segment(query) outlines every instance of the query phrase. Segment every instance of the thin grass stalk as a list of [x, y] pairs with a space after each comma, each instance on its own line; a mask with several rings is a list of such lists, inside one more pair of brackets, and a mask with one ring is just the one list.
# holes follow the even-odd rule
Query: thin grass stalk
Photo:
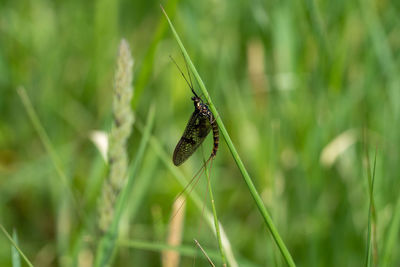
[[[118, 246], [123, 247], [132, 248], [142, 250], [160, 252], [167, 250], [172, 250], [177, 252], [181, 255], [186, 256], [199, 256], [203, 255], [202, 252], [192, 246], [188, 246], [184, 245], [175, 246], [163, 243], [154, 242], [154, 241], [135, 240], [120, 239], [118, 242]], [[207, 253], [210, 257], [214, 258], [216, 262], [221, 262], [219, 251], [214, 250], [210, 249], [207, 249], [208, 253]]]
[[[205, 175], [207, 179], [208, 190], [209, 192], [212, 209], [216, 234], [217, 239], [223, 265], [224, 266], [226, 266], [226, 258], [224, 250], [222, 243], [220, 231], [219, 222], [217, 215], [214, 198], [213, 196], [212, 187], [210, 179], [209, 172], [207, 168], [206, 161], [204, 160]], [[210, 163], [210, 170], [212, 165], [212, 164], [212, 160]]]
[[372, 200], [371, 207], [372, 222], [371, 227], [372, 253], [374, 266], [378, 266], [378, 251], [377, 230], [377, 219], [376, 208], [373, 194], [375, 177], [376, 164], [377, 148], [375, 150], [375, 156], [374, 160], [373, 173], [371, 187], [371, 196]]
[[27, 264], [28, 266], [33, 267], [33, 265], [25, 255], [19, 247], [17, 243], [15, 242], [11, 236], [6, 230], [2, 224], [0, 224], [0, 228], [9, 241], [14, 247], [18, 252]]
[[[206, 258], [208, 262], [211, 265], [209, 266], [215, 267], [215, 265], [212, 261], [210, 257], [209, 257], [207, 253], [202, 247], [199, 242], [195, 239], [194, 238], [195, 243], [199, 248], [203, 254]], [[226, 263], [223, 263], [223, 266], [226, 266]]]
[[74, 209], [77, 213], [80, 220], [82, 217], [81, 210], [71, 188], [71, 186], [68, 180], [63, 167], [54, 147], [51, 142], [49, 137], [38, 116], [26, 92], [25, 88], [21, 86], [16, 89], [20, 97], [24, 107], [41, 141], [50, 157], [51, 161], [53, 164], [57, 174], [68, 194], [71, 199]]
[[394, 249], [395, 245], [397, 242], [398, 235], [400, 223], [400, 195], [399, 195], [395, 206], [393, 209], [393, 215], [392, 220], [390, 224], [389, 230], [387, 231], [386, 240], [384, 246], [382, 261], [382, 266], [392, 266], [391, 264], [392, 256]]
[[[177, 181], [184, 187], [188, 184], [188, 181], [185, 177], [181, 170], [180, 170], [173, 165], [169, 154], [165, 152], [162, 146], [158, 140], [154, 136], [150, 136], [150, 145], [155, 152]], [[222, 242], [226, 256], [229, 266], [235, 267], [238, 266], [237, 262], [234, 255], [231, 247], [230, 242], [223, 228], [221, 223], [219, 222]], [[202, 211], [204, 206], [200, 198], [194, 190], [189, 196], [192, 200], [197, 208]], [[214, 229], [212, 214], [209, 209], [205, 207], [203, 215], [208, 225], [211, 229]], [[137, 120], [136, 126], [139, 131], [142, 132], [144, 131], [141, 123]]]
[[371, 200], [370, 202], [368, 216], [368, 222], [367, 239], [367, 248], [365, 264], [366, 267], [370, 267], [371, 263]]
[[[359, 5], [361, 13], [361, 17], [364, 23], [368, 33], [371, 45], [371, 49], [375, 52], [377, 60], [383, 73], [387, 77], [388, 93], [390, 96], [389, 101], [392, 107], [395, 121], [397, 122], [400, 115], [400, 105], [398, 100], [400, 96], [400, 81], [398, 73], [398, 67], [395, 59], [396, 57], [394, 52], [390, 43], [390, 39], [386, 32], [385, 28], [383, 25], [382, 20], [379, 16], [376, 2], [371, 0], [359, 0]], [[396, 134], [396, 139], [397, 137], [397, 131]]]
[[[369, 204], [368, 223], [367, 242], [367, 246], [366, 259], [365, 266], [369, 267], [370, 265], [371, 267], [372, 247], [371, 240], [373, 240], [372, 231], [373, 225], [376, 225], [376, 220], [375, 207], [373, 194], [375, 178], [376, 162], [376, 151], [375, 154], [373, 169], [372, 174], [371, 173], [371, 168], [370, 170], [368, 151], [367, 153], [367, 167], [369, 191], [369, 200], [370, 198]], [[376, 260], [374, 257], [374, 261], [376, 264]]]
[[149, 112], [146, 123], [143, 136], [140, 142], [138, 151], [129, 173], [128, 182], [122, 190], [120, 195], [117, 200], [115, 207], [115, 212], [109, 229], [100, 242], [99, 248], [96, 257], [96, 266], [103, 266], [107, 265], [110, 261], [113, 253], [116, 247], [116, 243], [118, 238], [118, 230], [120, 221], [125, 208], [128, 203], [129, 195], [132, 190], [135, 178], [144, 155], [151, 133], [154, 124], [155, 110], [154, 106], [152, 105]]
[[181, 50], [190, 69], [194, 75], [201, 89], [203, 94], [207, 101], [210, 108], [216, 119], [218, 126], [237, 165], [258, 208], [260, 213], [264, 220], [276, 243], [281, 252], [282, 255], [289, 266], [295, 266], [293, 259], [286, 246], [279, 234], [268, 212], [265, 207], [263, 202], [254, 185], [252, 180], [245, 167], [222, 121], [221, 117], [218, 112], [214, 105], [202, 80], [182, 43], [179, 36], [176, 31], [172, 23], [162, 7], [161, 7], [168, 22], [175, 38]]
[[[11, 247], [11, 251], [12, 265], [14, 267], [20, 267], [21, 265], [21, 257], [17, 249], [12, 245]], [[14, 228], [13, 232], [13, 236], [12, 237], [15, 243], [18, 245], [18, 237], [17, 232]]]

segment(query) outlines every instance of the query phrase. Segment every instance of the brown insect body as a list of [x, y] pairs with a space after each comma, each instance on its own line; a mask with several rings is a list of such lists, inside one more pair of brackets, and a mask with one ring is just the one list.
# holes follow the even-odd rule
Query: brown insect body
[[203, 103], [202, 99], [195, 92], [191, 81], [189, 69], [188, 72], [189, 82], [180, 68], [173, 58], [170, 56], [171, 59], [175, 64], [194, 95], [191, 99], [193, 101], [195, 109], [190, 118], [187, 124], [183, 134], [176, 147], [175, 148], [173, 156], [173, 162], [177, 167], [187, 160], [202, 143], [212, 128], [213, 133], [214, 147], [208, 160], [216, 156], [218, 150], [219, 140], [219, 129], [214, 116], [207, 105]]
[[195, 94], [192, 98], [194, 105], [195, 109], [187, 125], [183, 134], [176, 147], [174, 151], [173, 158], [173, 162], [177, 167], [187, 160], [201, 144], [212, 128], [213, 133], [213, 137], [214, 143], [213, 149], [209, 158], [215, 157], [218, 150], [219, 138], [219, 129], [214, 116], [207, 105]]
[[215, 157], [218, 150], [219, 140], [219, 129], [214, 116], [212, 112], [210, 111], [208, 106], [202, 102], [201, 98], [200, 98], [196, 96], [191, 98], [194, 102], [195, 107], [203, 114], [207, 117], [209, 121], [212, 128], [214, 144], [212, 154], [211, 152], [210, 158]]

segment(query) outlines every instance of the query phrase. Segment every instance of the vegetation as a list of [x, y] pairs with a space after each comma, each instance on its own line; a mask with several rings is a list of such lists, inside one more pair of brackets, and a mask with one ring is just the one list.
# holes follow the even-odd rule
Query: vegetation
[[[212, 110], [218, 111], [217, 122], [223, 123], [262, 201], [256, 204], [230, 150], [221, 133], [220, 148], [210, 170], [202, 175], [194, 190], [189, 186], [184, 206], [174, 205], [174, 200], [200, 168], [212, 149], [212, 138], [208, 137], [201, 148], [179, 168], [172, 164], [172, 153], [193, 110], [190, 89], [169, 57], [170, 54], [185, 71], [185, 60], [157, 1], [21, 1], [3, 1], [0, 10], [0, 226], [0, 266], [18, 266], [29, 262], [35, 266], [91, 266], [111, 256], [112, 266], [167, 266], [178, 259], [183, 266], [209, 266], [205, 253], [217, 267], [226, 261], [229, 266], [284, 266], [290, 261], [270, 233], [271, 228], [260, 210], [266, 209], [289, 255], [297, 266], [399, 266], [400, 260], [396, 246], [399, 241], [400, 215], [399, 175], [400, 119], [400, 34], [399, 5], [394, 1], [185, 1], [171, 0], [163, 4], [192, 62], [212, 99]], [[133, 96], [131, 105], [134, 115], [130, 138], [126, 144], [128, 155], [127, 180], [118, 183], [115, 211], [108, 220], [113, 235], [99, 229], [99, 210], [106, 208], [102, 192], [111, 168], [100, 152], [103, 134], [111, 132], [115, 124], [112, 106], [119, 45], [125, 37], [133, 58]], [[206, 99], [203, 86], [194, 75], [195, 90]], [[217, 240], [214, 230], [218, 219], [221, 225]], [[211, 190], [205, 174], [209, 174]], [[212, 195], [215, 207], [209, 203]]]

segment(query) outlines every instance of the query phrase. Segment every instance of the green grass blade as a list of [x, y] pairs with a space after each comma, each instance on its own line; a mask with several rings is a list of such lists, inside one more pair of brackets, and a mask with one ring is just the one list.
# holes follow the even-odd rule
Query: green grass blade
[[[183, 245], [177, 246], [172, 246], [167, 244], [154, 242], [154, 241], [151, 242], [139, 240], [128, 240], [122, 239], [118, 241], [118, 245], [122, 247], [127, 247], [144, 250], [152, 251], [161, 252], [165, 250], [172, 250], [176, 251], [182, 255], [187, 256], [199, 256], [204, 255], [200, 251], [192, 246], [187, 246]], [[216, 261], [221, 262], [220, 254], [216, 251], [208, 250], [208, 255], [216, 259]]]
[[400, 224], [400, 196], [399, 196], [393, 212], [394, 212], [390, 226], [386, 237], [385, 248], [383, 252], [382, 262], [382, 266], [392, 266], [391, 264], [392, 256], [394, 249], [395, 245], [397, 242], [398, 235]]
[[117, 202], [116, 217], [120, 218], [124, 209], [128, 203], [127, 202], [129, 194], [132, 190], [133, 185], [136, 177], [135, 177], [143, 160], [144, 154], [148, 145], [152, 130], [154, 125], [155, 111], [155, 107], [153, 104], [150, 108], [145, 127], [143, 135], [135, 159], [129, 168], [129, 174], [128, 181], [124, 189], [121, 194], [119, 201]]
[[[17, 249], [13, 246], [12, 245], [11, 250], [12, 266], [15, 267], [20, 267], [21, 265], [20, 255]], [[14, 228], [13, 233], [13, 239], [16, 244], [17, 246], [18, 244], [18, 236], [16, 231]]]
[[[163, 149], [163, 147], [157, 139], [153, 135], [150, 138], [150, 145], [155, 152], [164, 164], [173, 175], [176, 180], [184, 187], [188, 184], [188, 179], [186, 179], [182, 171], [177, 168], [172, 163], [171, 157]], [[213, 217], [211, 213], [208, 208], [204, 206], [202, 201], [195, 191], [193, 190], [189, 196], [199, 210], [202, 211], [203, 215], [206, 220], [208, 226], [214, 230]], [[234, 267], [238, 265], [232, 250], [229, 239], [228, 239], [220, 222], [219, 221], [222, 243], [226, 256], [229, 265]], [[143, 128], [138, 120], [135, 124], [140, 132], [143, 132]]]
[[[197, 246], [201, 251], [204, 256], [207, 260], [210, 266], [215, 267], [215, 265], [205, 250], [195, 238], [194, 241]], [[223, 266], [226, 266], [226, 264], [224, 261]]]
[[368, 267], [370, 266], [371, 262], [371, 201], [370, 201], [368, 217], [368, 223], [367, 240], [367, 248], [366, 257], [365, 266]]
[[13, 246], [18, 252], [25, 261], [26, 262], [28, 266], [33, 266], [33, 265], [25, 255], [19, 247], [18, 245], [6, 230], [3, 226], [4, 225], [0, 224], [0, 228], [4, 234]]
[[95, 266], [105, 266], [109, 265], [116, 247], [116, 244], [118, 236], [118, 231], [119, 223], [125, 207], [126, 207], [129, 194], [131, 192], [133, 183], [137, 172], [144, 155], [150, 136], [154, 123], [155, 108], [151, 105], [147, 119], [145, 128], [143, 136], [140, 143], [139, 148], [134, 161], [129, 169], [129, 175], [127, 183], [121, 192], [116, 203], [115, 212], [110, 228], [104, 235], [100, 241], [99, 246], [96, 253], [96, 257]]
[[245, 167], [223, 123], [221, 117], [218, 112], [214, 105], [202, 80], [190, 58], [179, 37], [175, 29], [164, 10], [162, 9], [164, 13], [172, 31], [175, 38], [181, 50], [190, 69], [194, 75], [202, 91], [202, 92], [208, 103], [210, 108], [214, 115], [218, 124], [219, 128], [234, 159], [239, 169], [256, 204], [258, 208], [260, 213], [264, 220], [274, 239], [284, 258], [289, 266], [296, 266], [287, 248], [279, 234], [269, 214], [264, 205], [262, 200], [255, 187], [252, 180]]
[[52, 144], [48, 135], [47, 134], [45, 129], [41, 123], [27, 94], [25, 88], [21, 87], [17, 88], [18, 93], [29, 117], [39, 137], [51, 159], [59, 178], [66, 189], [71, 199], [75, 209], [81, 219], [81, 210], [77, 207], [79, 207], [78, 203], [73, 193], [69, 182], [66, 176], [60, 160]]
[[[207, 168], [206, 162], [204, 159], [205, 176], [206, 174], [207, 180], [207, 184], [210, 197], [213, 215], [214, 221], [215, 230], [218, 243], [218, 245], [220, 252], [223, 265], [224, 266], [226, 266], [226, 258], [223, 246], [220, 232], [219, 221], [217, 215], [212, 189], [209, 172]], [[212, 164], [212, 160], [210, 163], [210, 170], [212, 165]]]
[[366, 261], [364, 265], [368, 267], [371, 266], [372, 248], [371, 240], [373, 239], [376, 243], [376, 239], [372, 237], [372, 228], [376, 228], [376, 220], [375, 207], [373, 194], [375, 178], [376, 162], [376, 151], [375, 154], [374, 163], [372, 173], [371, 175], [371, 172], [369, 164], [369, 160], [368, 151], [367, 153], [367, 170], [368, 176], [369, 194], [369, 198], [370, 200], [369, 205], [368, 222], [367, 243]]

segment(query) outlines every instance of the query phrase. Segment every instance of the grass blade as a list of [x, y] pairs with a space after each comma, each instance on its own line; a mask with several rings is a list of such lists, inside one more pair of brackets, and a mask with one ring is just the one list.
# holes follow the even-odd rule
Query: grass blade
[[[376, 216], [374, 200], [373, 194], [375, 178], [376, 160], [376, 151], [375, 154], [374, 163], [372, 173], [371, 175], [371, 168], [370, 170], [368, 151], [367, 154], [367, 171], [368, 175], [369, 195], [369, 200], [370, 198], [369, 206], [368, 221], [367, 242], [367, 246], [366, 259], [365, 266], [369, 267], [370, 265], [371, 267], [372, 247], [371, 240], [375, 243], [376, 241], [376, 237], [372, 235], [374, 234], [372, 233], [376, 233]], [[376, 258], [375, 258], [374, 259], [375, 264], [377, 260]]]
[[[13, 246], [11, 248], [12, 266], [15, 267], [20, 267], [21, 265], [20, 255], [17, 249]], [[13, 239], [16, 244], [17, 246], [18, 244], [18, 236], [16, 231], [14, 228], [13, 233]]]
[[[172, 246], [167, 244], [154, 242], [155, 241], [131, 240], [122, 239], [118, 241], [118, 245], [122, 247], [127, 247], [144, 250], [160, 252], [167, 250], [172, 250], [177, 252], [181, 255], [188, 256], [199, 256], [204, 255], [197, 249], [193, 248], [193, 246], [187, 246], [183, 245], [177, 246]], [[221, 261], [219, 253], [216, 251], [211, 250], [208, 253], [209, 256], [215, 258], [219, 262]]]
[[[200, 249], [203, 254], [206, 258], [209, 263], [212, 267], [215, 267], [215, 265], [210, 258], [206, 252], [202, 247], [199, 242], [195, 239], [194, 240], [196, 244]], [[226, 264], [224, 261], [223, 266], [226, 266]]]
[[[178, 182], [184, 187], [188, 184], [188, 180], [187, 180], [182, 172], [173, 164], [169, 155], [164, 151], [163, 147], [157, 139], [153, 135], [150, 138], [150, 145], [155, 152], [164, 164], [173, 175]], [[231, 247], [230, 242], [220, 222], [219, 221], [222, 243], [226, 256], [229, 266], [233, 267], [238, 266], [237, 262], [234, 255]], [[189, 196], [192, 200], [197, 208], [202, 212], [204, 206], [200, 198], [193, 190]], [[203, 213], [207, 223], [210, 228], [214, 230], [213, 217], [210, 211], [205, 207]], [[144, 131], [141, 124], [138, 120], [135, 124], [140, 132]]]
[[33, 265], [25, 255], [19, 247], [15, 240], [9, 235], [9, 234], [3, 226], [4, 225], [0, 224], [0, 228], [4, 234], [8, 239], [13, 246], [18, 252], [22, 257], [24, 259], [28, 266], [32, 266], [33, 267]]
[[264, 220], [284, 258], [289, 266], [296, 266], [287, 248], [279, 234], [269, 214], [264, 205], [262, 200], [255, 187], [252, 180], [245, 167], [222, 121], [221, 117], [218, 112], [214, 105], [202, 80], [190, 58], [179, 37], [174, 27], [168, 17], [163, 8], [161, 7], [168, 22], [175, 38], [181, 50], [190, 69], [194, 75], [202, 91], [202, 92], [208, 103], [210, 108], [214, 115], [218, 124], [220, 130], [233, 157], [258, 208], [260, 213]]
[[103, 266], [107, 265], [110, 261], [114, 250], [116, 246], [116, 242], [118, 237], [118, 231], [119, 223], [125, 207], [129, 198], [129, 193], [131, 192], [134, 179], [143, 158], [145, 150], [147, 146], [150, 137], [154, 122], [155, 109], [154, 106], [151, 106], [147, 119], [146, 125], [143, 136], [141, 140], [137, 154], [135, 160], [132, 165], [129, 169], [129, 175], [127, 183], [121, 192], [116, 203], [114, 215], [109, 229], [103, 237], [100, 242], [98, 250], [96, 254], [96, 266]]
[[[207, 184], [210, 197], [213, 215], [214, 221], [215, 230], [219, 248], [223, 265], [224, 266], [226, 266], [226, 259], [225, 254], [222, 243], [220, 231], [219, 222], [215, 206], [215, 202], [213, 196], [212, 188], [210, 180], [209, 172], [207, 168], [206, 162], [204, 159], [205, 176], [206, 174], [207, 180]], [[210, 169], [211, 171], [212, 161], [211, 159], [210, 165]], [[198, 246], [202, 249], [199, 243]]]
[[75, 210], [79, 216], [79, 218], [82, 218], [81, 210], [78, 208], [79, 206], [74, 194], [71, 188], [71, 186], [66, 176], [60, 160], [52, 144], [48, 135], [47, 134], [45, 129], [41, 123], [39, 118], [35, 111], [35, 110], [26, 92], [25, 88], [19, 87], [17, 91], [25, 108], [28, 115], [39, 137], [51, 159], [51, 160], [62, 183], [66, 189], [72, 201]]

